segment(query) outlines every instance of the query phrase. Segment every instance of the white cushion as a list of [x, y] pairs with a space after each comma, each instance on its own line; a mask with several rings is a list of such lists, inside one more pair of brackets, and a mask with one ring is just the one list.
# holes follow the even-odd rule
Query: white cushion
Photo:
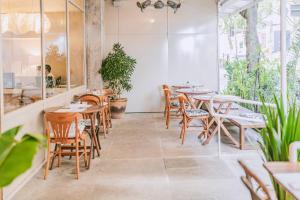
[[[87, 125], [88, 127], [87, 122], [87, 120], [81, 119], [79, 120], [78, 121], [78, 126], [80, 133], [81, 134], [84, 130]], [[75, 126], [75, 122], [74, 121], [71, 125], [69, 132], [69, 138], [75, 138], [76, 132]], [[54, 137], [54, 135], [51, 125], [50, 127], [51, 131], [50, 132], [50, 137]]]
[[187, 115], [191, 117], [205, 116], [209, 116], [209, 113], [207, 111], [200, 109], [188, 109], [190, 110], [186, 110]]

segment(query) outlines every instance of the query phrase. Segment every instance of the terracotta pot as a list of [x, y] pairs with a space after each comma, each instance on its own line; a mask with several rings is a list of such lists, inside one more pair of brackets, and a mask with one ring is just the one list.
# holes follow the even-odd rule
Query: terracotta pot
[[125, 112], [127, 104], [127, 98], [119, 98], [121, 99], [116, 99], [110, 100], [110, 104], [111, 116], [113, 119], [118, 119], [122, 118]]

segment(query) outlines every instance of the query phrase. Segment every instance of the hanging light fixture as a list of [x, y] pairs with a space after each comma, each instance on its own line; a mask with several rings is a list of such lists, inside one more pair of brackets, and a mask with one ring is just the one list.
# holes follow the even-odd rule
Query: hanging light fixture
[[[40, 14], [26, 13], [13, 13], [9, 14], [1, 14], [1, 31], [2, 33], [11, 32], [17, 35], [25, 34], [29, 32], [41, 33], [41, 16]], [[44, 16], [44, 32], [47, 33], [49, 32], [51, 27], [51, 23], [49, 19], [45, 14]]]
[[[1, 31], [2, 33], [11, 32], [17, 35], [20, 35], [25, 34], [29, 32], [34, 32], [38, 34], [41, 33], [41, 16], [43, 16], [39, 13], [34, 13], [33, 8], [33, 0], [32, 3], [32, 12], [30, 13], [20, 13], [10, 12], [3, 14], [1, 14]], [[44, 27], [44, 31], [45, 33], [49, 32], [51, 27], [51, 23], [48, 17], [44, 14], [43, 17]], [[10, 7], [8, 4], [8, 8]]]
[[137, 7], [141, 9], [142, 13], [147, 7], [151, 6], [157, 9], [161, 9], [165, 7], [169, 7], [173, 9], [175, 14], [177, 11], [181, 6], [181, 1], [179, 0], [178, 1], [168, 0], [167, 3], [163, 3], [165, 2], [161, 0], [158, 0], [154, 3], [153, 4], [151, 0], [146, 0], [142, 2], [137, 1]]

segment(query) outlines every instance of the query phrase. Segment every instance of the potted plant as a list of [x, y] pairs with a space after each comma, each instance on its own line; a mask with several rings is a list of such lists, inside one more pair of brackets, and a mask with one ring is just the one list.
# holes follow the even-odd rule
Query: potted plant
[[[261, 132], [262, 139], [259, 141], [260, 147], [264, 155], [266, 161], [270, 162], [275, 161], [289, 161], [289, 148], [290, 144], [296, 141], [300, 141], [300, 111], [299, 107], [295, 103], [289, 106], [289, 107], [286, 113], [282, 102], [275, 97], [276, 108], [269, 107], [264, 103], [262, 107], [262, 111], [265, 117], [266, 128], [262, 129]], [[276, 194], [278, 200], [288, 200], [292, 199], [273, 179], [273, 184]]]
[[127, 92], [132, 89], [131, 78], [135, 69], [136, 61], [135, 59], [127, 55], [124, 50], [120, 43], [113, 44], [113, 49], [103, 61], [101, 69], [99, 71], [106, 86], [112, 90], [114, 94], [111, 100], [110, 106], [112, 118], [117, 119], [121, 118], [124, 113], [126, 109], [127, 103], [127, 98], [121, 98], [122, 92], [127, 91]]

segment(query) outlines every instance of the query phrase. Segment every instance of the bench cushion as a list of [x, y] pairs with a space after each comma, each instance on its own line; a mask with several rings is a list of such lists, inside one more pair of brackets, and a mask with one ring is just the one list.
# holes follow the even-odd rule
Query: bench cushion
[[209, 116], [209, 113], [207, 111], [200, 109], [188, 109], [190, 110], [186, 110], [187, 115], [190, 117], [207, 116]]

